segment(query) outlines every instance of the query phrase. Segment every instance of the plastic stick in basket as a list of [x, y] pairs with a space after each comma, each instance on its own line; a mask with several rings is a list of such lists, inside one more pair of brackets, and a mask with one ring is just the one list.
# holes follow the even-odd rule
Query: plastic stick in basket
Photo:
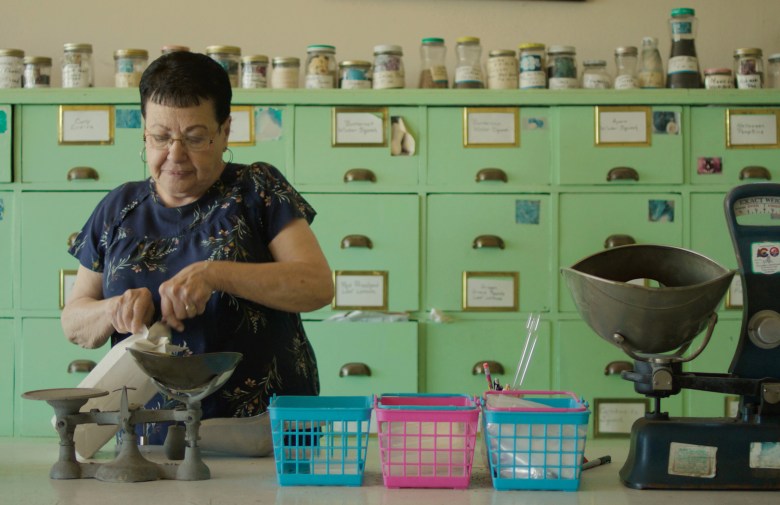
[[537, 331], [540, 321], [540, 315], [535, 313], [531, 313], [526, 324], [527, 334], [520, 360], [519, 360], [516, 373], [512, 385], [513, 390], [518, 388], [522, 385], [535, 348], [538, 337]]

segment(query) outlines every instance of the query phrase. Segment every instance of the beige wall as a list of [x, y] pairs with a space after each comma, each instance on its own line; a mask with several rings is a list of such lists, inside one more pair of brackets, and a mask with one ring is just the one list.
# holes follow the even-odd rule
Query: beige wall
[[738, 47], [760, 47], [766, 55], [780, 51], [780, 0], [587, 0], [583, 2], [502, 0], [264, 0], [245, 1], [159, 0], [111, 1], [77, 0], [5, 0], [0, 15], [0, 48], [21, 48], [28, 54], [54, 57], [53, 85], [60, 85], [59, 64], [63, 42], [90, 42], [95, 50], [96, 86], [113, 86], [113, 50], [121, 48], [145, 48], [155, 57], [163, 44], [183, 44], [202, 52], [208, 44], [225, 44], [241, 46], [243, 54], [304, 57], [307, 44], [324, 43], [336, 45], [338, 59], [371, 59], [373, 45], [391, 43], [404, 46], [408, 86], [416, 86], [419, 64], [418, 48], [421, 36], [444, 36], [448, 47], [448, 65], [452, 73], [455, 38], [465, 35], [480, 36], [485, 50], [517, 47], [517, 43], [530, 41], [576, 46], [579, 60], [591, 58], [607, 59], [612, 69], [613, 48], [620, 45], [639, 45], [643, 36], [652, 35], [660, 38], [662, 56], [667, 59], [669, 48], [667, 18], [672, 7], [695, 7], [699, 21], [698, 51], [702, 67], [731, 66], [733, 50]]

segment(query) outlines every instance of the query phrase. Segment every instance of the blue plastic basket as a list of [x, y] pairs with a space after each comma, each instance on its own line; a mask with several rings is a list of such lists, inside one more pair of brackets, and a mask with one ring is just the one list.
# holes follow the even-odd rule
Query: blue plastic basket
[[307, 485], [330, 485], [361, 486], [366, 460], [373, 398], [360, 396], [341, 397], [293, 396], [279, 396], [272, 399], [269, 408], [278, 484], [282, 486]]
[[[587, 403], [568, 392], [534, 391], [491, 391], [486, 392], [483, 402], [483, 436], [494, 488], [498, 490], [559, 490], [574, 491], [578, 489], [590, 414]], [[518, 398], [534, 402], [537, 407], [518, 407]]]

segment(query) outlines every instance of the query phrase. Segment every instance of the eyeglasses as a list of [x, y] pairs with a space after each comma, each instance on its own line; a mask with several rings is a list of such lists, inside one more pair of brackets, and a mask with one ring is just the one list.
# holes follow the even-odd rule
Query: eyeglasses
[[213, 143], [215, 139], [202, 136], [186, 136], [179, 138], [174, 138], [169, 135], [147, 134], [146, 133], [143, 138], [148, 147], [157, 150], [165, 150], [170, 148], [176, 140], [181, 142], [182, 146], [188, 151], [194, 152], [207, 150]]

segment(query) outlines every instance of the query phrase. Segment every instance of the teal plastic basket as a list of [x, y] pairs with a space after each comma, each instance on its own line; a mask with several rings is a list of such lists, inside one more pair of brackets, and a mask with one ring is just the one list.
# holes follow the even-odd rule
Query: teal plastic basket
[[[574, 491], [578, 490], [590, 414], [587, 403], [569, 392], [547, 391], [491, 391], [486, 392], [483, 402], [483, 437], [494, 488], [498, 490], [559, 490]], [[523, 400], [533, 402], [534, 406], [519, 406]]]
[[361, 486], [363, 477], [367, 453], [373, 397], [355, 396], [343, 397], [293, 396], [279, 396], [272, 399], [269, 410], [278, 483], [282, 486], [311, 485], [334, 486]]

